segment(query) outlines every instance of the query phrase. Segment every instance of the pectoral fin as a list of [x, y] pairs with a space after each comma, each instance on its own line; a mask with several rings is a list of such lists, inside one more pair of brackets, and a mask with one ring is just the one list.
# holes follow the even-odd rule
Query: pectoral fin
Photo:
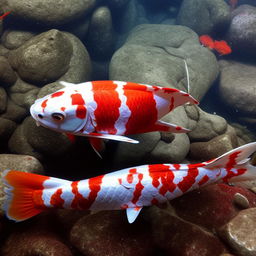
[[104, 150], [105, 146], [105, 145], [102, 139], [101, 138], [89, 137], [89, 141], [93, 149], [100, 158], [102, 158], [101, 154], [99, 153], [102, 152]]
[[142, 208], [143, 207], [137, 207], [135, 208], [127, 208], [126, 211], [127, 216], [128, 220], [129, 223], [133, 223], [135, 221], [139, 214]]
[[107, 134], [93, 133], [87, 133], [89, 134], [83, 133], [85, 134], [79, 134], [79, 135], [88, 137], [92, 137], [102, 139], [106, 139], [119, 141], [131, 143], [139, 143], [139, 141], [135, 140], [132, 139], [124, 136], [118, 135]]
[[163, 131], [177, 133], [186, 133], [190, 131], [189, 129], [176, 125], [172, 124], [162, 121], [160, 121], [160, 120], [156, 122], [155, 127], [156, 131]]

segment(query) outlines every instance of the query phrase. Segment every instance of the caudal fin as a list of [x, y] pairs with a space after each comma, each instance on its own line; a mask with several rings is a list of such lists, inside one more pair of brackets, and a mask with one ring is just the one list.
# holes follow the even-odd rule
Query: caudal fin
[[15, 221], [22, 221], [32, 217], [42, 212], [45, 208], [42, 199], [43, 183], [50, 178], [48, 177], [19, 171], [11, 170], [5, 170], [2, 175], [4, 184], [5, 199], [3, 207], [7, 217]]
[[[226, 179], [224, 180], [230, 183], [235, 183], [240, 185], [244, 185], [246, 184], [241, 184], [245, 181], [253, 180], [256, 179], [256, 166], [251, 165], [250, 162], [250, 158], [249, 158], [255, 151], [256, 153], [256, 142], [252, 142], [239, 147], [226, 153], [219, 157], [211, 161], [206, 162], [203, 164], [207, 164], [204, 167], [209, 169], [224, 168], [226, 169], [228, 173]], [[236, 169], [236, 173], [230, 173], [228, 172], [232, 169]]]

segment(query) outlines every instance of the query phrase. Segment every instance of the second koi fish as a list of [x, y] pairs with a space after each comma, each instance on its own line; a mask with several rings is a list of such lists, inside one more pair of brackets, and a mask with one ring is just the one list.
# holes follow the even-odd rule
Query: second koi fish
[[94, 149], [98, 139], [106, 139], [137, 143], [138, 141], [122, 136], [132, 134], [145, 133], [155, 131], [163, 131], [179, 133], [189, 132], [188, 129], [158, 120], [175, 108], [186, 103], [198, 104], [198, 102], [189, 94], [176, 89], [159, 87], [129, 82], [113, 81], [93, 81], [79, 84], [73, 84], [65, 82], [59, 82], [66, 87], [35, 101], [30, 110], [32, 116], [38, 124], [56, 131], [77, 135], [91, 137], [90, 141]]

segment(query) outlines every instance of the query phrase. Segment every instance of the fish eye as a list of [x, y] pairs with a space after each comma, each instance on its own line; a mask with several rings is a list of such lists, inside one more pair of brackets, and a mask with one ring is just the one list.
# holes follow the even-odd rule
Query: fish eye
[[43, 115], [42, 114], [38, 114], [38, 118], [43, 119]]
[[64, 114], [60, 113], [53, 113], [51, 116], [53, 120], [54, 118], [54, 121], [60, 122], [64, 120], [65, 118]]

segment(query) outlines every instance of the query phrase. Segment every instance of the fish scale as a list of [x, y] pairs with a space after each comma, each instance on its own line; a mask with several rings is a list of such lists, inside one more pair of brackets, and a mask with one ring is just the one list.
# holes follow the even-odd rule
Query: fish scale
[[238, 183], [256, 178], [256, 167], [250, 164], [248, 157], [256, 151], [256, 142], [245, 145], [226, 153], [215, 159], [197, 164], [161, 164], [145, 165], [128, 168], [89, 179], [78, 181], [70, 181], [12, 170], [8, 170], [3, 173], [3, 178], [5, 186], [5, 198], [4, 209], [8, 218], [18, 221], [22, 221], [40, 213], [48, 208], [62, 208], [86, 210], [119, 210], [126, 209], [128, 220], [131, 223], [135, 220], [143, 207], [161, 203], [178, 197], [183, 194], [202, 186], [217, 182], [229, 182]]

